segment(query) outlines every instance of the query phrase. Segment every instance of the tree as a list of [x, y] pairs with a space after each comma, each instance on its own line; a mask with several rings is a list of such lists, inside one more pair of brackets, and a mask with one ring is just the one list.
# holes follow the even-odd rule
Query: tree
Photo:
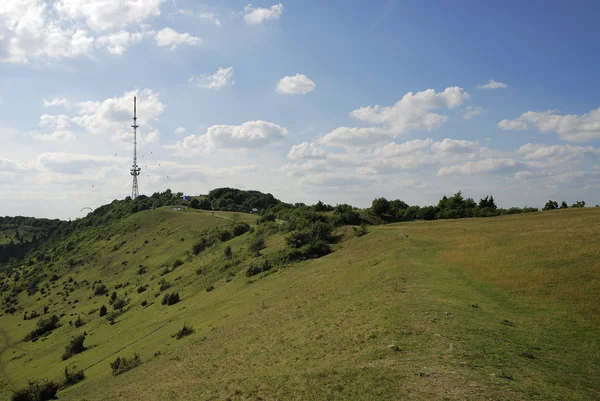
[[199, 202], [199, 208], [203, 210], [211, 210], [211, 202], [206, 198], [202, 198]]
[[578, 201], [571, 206], [573, 208], [581, 208], [585, 207], [585, 201]]
[[231, 259], [233, 255], [232, 254], [232, 250], [230, 246], [227, 246], [224, 251], [224, 255], [226, 259], [230, 260]]
[[372, 209], [375, 214], [379, 216], [390, 212], [390, 202], [384, 197], [380, 197], [382, 198], [377, 198], [372, 201]]
[[548, 210], [553, 210], [558, 209], [558, 203], [555, 201], [549, 200], [545, 205], [543, 209], [541, 209], [545, 211]]
[[407, 209], [409, 205], [401, 200], [398, 199], [390, 201], [390, 212], [393, 216], [397, 215], [399, 211]]
[[199, 209], [200, 207], [200, 203], [198, 199], [197, 198], [193, 198], [190, 203], [190, 207], [194, 209]]
[[102, 305], [99, 311], [99, 316], [102, 317], [106, 315], [107, 311], [107, 307], [104, 305]]
[[560, 208], [562, 209], [563, 208], [568, 208], [568, 206], [566, 202], [564, 201], [562, 201], [561, 204]]
[[117, 299], [113, 304], [113, 308], [118, 311], [121, 312], [122, 312], [123, 308], [125, 307], [126, 303], [124, 299]]

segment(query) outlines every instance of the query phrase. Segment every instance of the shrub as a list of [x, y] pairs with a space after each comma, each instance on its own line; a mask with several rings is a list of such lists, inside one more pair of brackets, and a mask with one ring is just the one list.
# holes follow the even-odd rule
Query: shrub
[[218, 237], [221, 242], [225, 242], [231, 240], [233, 237], [233, 233], [227, 230], [223, 229], [218, 232]]
[[72, 339], [70, 343], [65, 347], [65, 351], [62, 358], [63, 361], [68, 359], [72, 356], [84, 352], [86, 349], [83, 344], [86, 336], [82, 334]]
[[231, 247], [229, 246], [227, 246], [224, 251], [224, 255], [226, 259], [230, 260], [232, 257], [233, 256]]
[[249, 251], [256, 256], [260, 256], [260, 251], [265, 248], [265, 241], [263, 237], [258, 235], [253, 237], [250, 241], [249, 247]]
[[246, 276], [249, 277], [256, 275], [262, 272], [270, 270], [273, 266], [269, 263], [268, 259], [264, 259], [261, 263], [251, 265], [246, 271]]
[[194, 244], [192, 248], [194, 255], [197, 255], [203, 251], [211, 245], [210, 241], [205, 237], [201, 237], [199, 241]]
[[173, 263], [173, 269], [175, 269], [180, 266], [184, 264], [184, 262], [180, 259], [176, 259]]
[[246, 223], [242, 222], [237, 222], [232, 225], [233, 234], [234, 236], [238, 236], [242, 235], [250, 230], [250, 225]]
[[102, 317], [106, 315], [107, 311], [107, 307], [104, 305], [102, 305], [99, 311], [99, 316]]
[[204, 269], [202, 268], [197, 268], [195, 271], [196, 275], [201, 275], [204, 271]]
[[91, 315], [96, 313], [97, 311], [98, 313], [99, 308], [92, 308], [88, 313], [88, 315]]
[[161, 292], [171, 287], [171, 284], [164, 278], [159, 281], [159, 288]]
[[113, 304], [113, 308], [118, 311], [121, 312], [126, 305], [126, 301], [124, 299], [120, 298], [116, 300], [115, 301]]
[[59, 386], [57, 383], [44, 381], [45, 382], [34, 381], [30, 381], [27, 388], [19, 390], [14, 393], [12, 397], [12, 401], [44, 401], [57, 399], [56, 394], [59, 390]]
[[58, 327], [58, 323], [59, 319], [56, 315], [54, 315], [47, 319], [42, 319], [37, 322], [37, 328], [27, 334], [24, 340], [25, 341], [35, 340], [41, 336], [49, 333]]
[[141, 285], [141, 286], [137, 288], [137, 293], [142, 293], [147, 290], [147, 286], [145, 285]]
[[117, 359], [110, 363], [111, 370], [113, 375], [116, 376], [126, 372], [138, 366], [142, 363], [141, 359], [138, 354], [134, 354], [133, 357], [129, 358], [121, 357], [117, 357]]
[[85, 375], [83, 370], [75, 370], [77, 369], [69, 370], [66, 366], [64, 372], [65, 378], [62, 387], [67, 387], [75, 384], [85, 379]]
[[170, 306], [179, 302], [180, 298], [179, 293], [175, 292], [171, 292], [173, 293], [169, 293], [165, 294], [161, 302], [162, 305], [165, 305]]
[[110, 301], [114, 302], [117, 298], [117, 295], [116, 291], [112, 293], [110, 299]]
[[354, 232], [357, 237], [360, 237], [365, 235], [369, 233], [368, 228], [364, 223], [357, 227], [353, 227]]
[[77, 320], [74, 322], [74, 326], [77, 328], [78, 328], [84, 325], [85, 323], [81, 318], [81, 316], [78, 316]]
[[141, 275], [146, 273], [147, 272], [147, 268], [142, 266], [140, 266], [137, 272], [138, 275]]
[[206, 288], [206, 291], [209, 292], [213, 291], [215, 289], [214, 285], [211, 284], [211, 285]]
[[102, 284], [100, 285], [99, 285], [95, 288], [94, 295], [103, 295], [107, 293], [107, 289], [106, 285]]
[[147, 304], [147, 300], [144, 300], [141, 302], [141, 306], [145, 307]]
[[176, 333], [173, 337], [174, 337], [178, 340], [186, 336], [193, 334], [195, 331], [192, 326], [191, 326], [186, 323], [184, 323], [184, 326], [178, 331]]

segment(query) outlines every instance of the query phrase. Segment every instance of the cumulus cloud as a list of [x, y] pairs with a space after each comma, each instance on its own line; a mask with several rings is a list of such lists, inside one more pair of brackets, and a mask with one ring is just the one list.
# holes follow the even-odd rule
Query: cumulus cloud
[[198, 18], [209, 21], [215, 25], [220, 27], [221, 26], [221, 22], [220, 21], [214, 13], [210, 12], [204, 12], [206, 13], [202, 13], [198, 14]]
[[312, 143], [306, 142], [300, 143], [302, 144], [293, 145], [287, 156], [289, 160], [306, 159], [322, 159], [326, 157], [324, 149], [321, 148]]
[[231, 66], [227, 68], [220, 67], [213, 75], [204, 74], [199, 77], [193, 77], [189, 79], [189, 82], [194, 82], [198, 87], [212, 89], [220, 89], [227, 86], [231, 86], [236, 83], [232, 80], [233, 74], [233, 67]]
[[178, 134], [182, 134], [186, 133], [186, 129], [183, 127], [179, 127], [174, 130], [174, 133]]
[[281, 16], [283, 12], [284, 6], [280, 3], [267, 8], [255, 8], [250, 4], [246, 5], [244, 9], [244, 20], [246, 24], [255, 25], [263, 23], [264, 21], [273, 20], [278, 20]]
[[57, 130], [50, 134], [39, 134], [35, 136], [38, 139], [49, 141], [65, 140], [66, 141], [75, 140], [76, 138], [74, 134], [70, 131], [68, 130]]
[[283, 94], [305, 94], [313, 91], [316, 86], [315, 82], [310, 79], [305, 75], [297, 73], [295, 76], [286, 76], [279, 81], [276, 88], [277, 92]]
[[101, 47], [105, 47], [111, 54], [120, 55], [124, 54], [127, 48], [138, 43], [143, 39], [144, 35], [139, 32], [132, 33], [122, 30], [121, 31], [104, 36], [98, 37], [96, 41], [97, 46]]
[[517, 152], [524, 155], [524, 159], [546, 159], [555, 163], [566, 162], [580, 162], [588, 160], [591, 161], [596, 161], [600, 156], [600, 150], [591, 146], [584, 147], [580, 146], [564, 145], [548, 145], [528, 143], [520, 147]]
[[496, 81], [492, 78], [487, 84], [483, 84], [477, 85], [478, 90], [479, 89], [496, 89], [505, 88], [508, 86], [504, 83]]
[[549, 110], [541, 112], [528, 111], [514, 120], [503, 120], [498, 123], [499, 128], [509, 130], [517, 130], [532, 127], [536, 128], [540, 133], [554, 132], [558, 134], [561, 139], [566, 141], [581, 142], [596, 140], [600, 139], [600, 107], [587, 113], [580, 115], [573, 114], [561, 115], [558, 110]]
[[193, 36], [188, 33], [179, 33], [168, 27], [161, 30], [156, 33], [155, 39], [157, 46], [162, 47], [168, 47], [172, 50], [176, 50], [177, 46], [183, 45], [192, 46], [201, 44], [201, 39]]
[[97, 31], [104, 31], [122, 28], [132, 25], [136, 25], [146, 20], [160, 15], [160, 6], [167, 0], [56, 0], [53, 6], [61, 17], [76, 20], [83, 20], [88, 27]]
[[466, 120], [470, 120], [484, 112], [483, 108], [479, 106], [474, 106], [468, 105], [470, 106], [467, 106], [461, 110], [460, 115]]
[[513, 120], [509, 120], [505, 119], [506, 120], [502, 120], [498, 123], [498, 127], [504, 130], [524, 130], [528, 128], [527, 123], [522, 121]]
[[239, 126], [227, 125], [215, 125], [208, 128], [206, 134], [202, 135], [190, 135], [173, 145], [165, 146], [165, 148], [169, 149], [175, 154], [182, 156], [189, 156], [195, 154], [209, 153], [212, 151], [220, 149], [243, 149], [260, 147], [268, 145], [283, 139], [287, 134], [287, 129], [276, 124], [269, 122], [258, 120], [246, 122]]
[[422, 140], [417, 139], [401, 143], [392, 142], [380, 147], [375, 149], [374, 153], [376, 156], [385, 158], [408, 154], [430, 147], [434, 143], [432, 139], [428, 139]]
[[133, 108], [133, 97], [137, 95], [137, 107], [138, 123], [141, 129], [139, 133], [143, 136], [144, 131], [150, 133], [155, 130], [151, 127], [151, 122], [158, 120], [166, 107], [160, 101], [159, 93], [153, 91], [149, 89], [145, 89], [141, 91], [137, 91], [126, 92], [123, 96], [110, 98], [100, 101], [89, 101], [77, 103], [75, 106], [78, 110], [78, 115], [71, 118], [71, 122], [77, 124], [88, 132], [93, 135], [102, 135], [113, 134], [112, 139], [128, 141], [132, 140], [133, 135], [130, 128]]
[[62, 130], [66, 128], [70, 125], [70, 120], [69, 116], [65, 115], [55, 115], [43, 114], [40, 118], [39, 127], [50, 127], [58, 129], [58, 130]]
[[486, 173], [494, 173], [498, 174], [509, 173], [513, 173], [526, 167], [523, 163], [513, 159], [499, 159], [489, 158], [484, 160], [474, 161], [468, 161], [464, 163], [452, 166], [442, 167], [438, 170], [438, 176], [444, 176], [454, 174], [460, 174], [464, 175]]
[[459, 154], [472, 153], [481, 150], [481, 146], [478, 141], [456, 140], [447, 138], [440, 142], [436, 142], [431, 145], [431, 149], [435, 152], [442, 153], [461, 153]]
[[449, 117], [432, 112], [439, 109], [452, 109], [460, 106], [469, 98], [469, 94], [459, 87], [448, 87], [444, 91], [436, 93], [432, 88], [418, 93], [408, 92], [394, 106], [382, 106], [378, 105], [362, 107], [351, 112], [349, 116], [364, 122], [379, 125], [375, 127], [352, 128], [340, 127], [320, 138], [319, 142], [328, 146], [362, 146], [384, 142], [408, 132], [424, 130], [430, 130], [440, 127]]
[[56, 97], [49, 100], [44, 99], [43, 101], [44, 107], [49, 107], [62, 106], [68, 108], [70, 107], [70, 102], [65, 98], [60, 98]]
[[[17, 63], [26, 63], [38, 59], [46, 60], [87, 56], [95, 49], [94, 42], [99, 46], [116, 42], [109, 47], [110, 51], [120, 55], [123, 51], [124, 31], [95, 37], [94, 32], [103, 32], [133, 26], [139, 26], [143, 21], [159, 14], [160, 4], [165, 0], [59, 0], [50, 3], [42, 0], [5, 0], [0, 3], [0, 62]], [[130, 34], [126, 44], [138, 43], [138, 34]]]

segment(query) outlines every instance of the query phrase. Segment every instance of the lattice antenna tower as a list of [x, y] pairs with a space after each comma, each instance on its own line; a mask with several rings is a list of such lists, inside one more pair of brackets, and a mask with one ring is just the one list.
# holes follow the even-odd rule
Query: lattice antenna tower
[[137, 164], [137, 129], [139, 126], [137, 125], [136, 104], [136, 98], [134, 95], [134, 104], [133, 125], [132, 125], [134, 136], [133, 160], [133, 164], [130, 173], [133, 177], [132, 192], [131, 198], [133, 199], [137, 198], [139, 194], [138, 181], [138, 177], [140, 174], [140, 168]]

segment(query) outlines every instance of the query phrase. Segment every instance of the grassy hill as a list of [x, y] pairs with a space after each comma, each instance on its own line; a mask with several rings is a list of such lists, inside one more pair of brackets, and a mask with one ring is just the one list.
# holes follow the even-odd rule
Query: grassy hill
[[[60, 380], [66, 368], [85, 369], [85, 380], [59, 391], [60, 400], [379, 400], [402, 399], [427, 400], [600, 400], [600, 314], [598, 298], [600, 291], [600, 209], [577, 209], [490, 218], [401, 223], [372, 227], [367, 235], [357, 237], [349, 227], [338, 229], [333, 253], [314, 260], [286, 264], [250, 277], [243, 272], [252, 265], [276, 256], [286, 246], [281, 234], [272, 233], [258, 258], [248, 250], [253, 234], [247, 233], [219, 243], [195, 255], [191, 247], [209, 227], [229, 227], [233, 220], [254, 224], [254, 215], [187, 210], [175, 211], [171, 206], [140, 212], [104, 226], [93, 227], [68, 237], [54, 247], [63, 256], [41, 266], [57, 275], [37, 284], [44, 292], [18, 294], [19, 313], [0, 315], [0, 399], [10, 399], [11, 388], [22, 388], [31, 379]], [[36, 327], [39, 320], [56, 313], [61, 326], [34, 342], [22, 340]], [[119, 356], [131, 358], [137, 352], [143, 364], [121, 375], [112, 376], [110, 363]], [[86, 350], [63, 361], [62, 356], [72, 337], [85, 333]], [[127, 303], [122, 314], [114, 313], [109, 301], [113, 292]], [[165, 293], [178, 292], [182, 301], [170, 306], [160, 304]], [[178, 340], [174, 336], [186, 323], [196, 331]], [[24, 321], [24, 313], [35, 311], [42, 316]], [[160, 292], [160, 279], [166, 280], [172, 287]], [[97, 310], [104, 304], [110, 312], [101, 318]], [[104, 284], [107, 294], [93, 295]], [[78, 328], [72, 324], [80, 317], [84, 324]], [[225, 248], [230, 246], [232, 257], [225, 257]], [[35, 272], [36, 264], [22, 268]]]

